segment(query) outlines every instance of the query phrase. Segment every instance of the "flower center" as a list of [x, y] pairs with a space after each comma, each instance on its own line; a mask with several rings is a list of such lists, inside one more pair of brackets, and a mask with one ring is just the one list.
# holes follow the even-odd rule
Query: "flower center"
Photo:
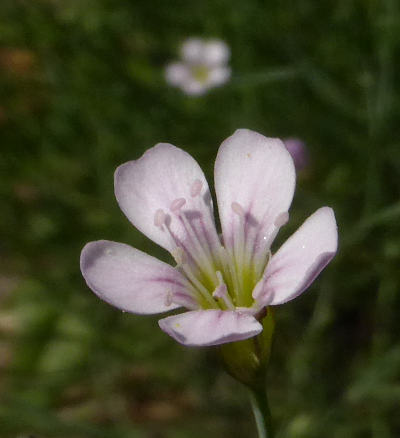
[[197, 80], [198, 82], [203, 83], [207, 82], [209, 75], [209, 69], [207, 66], [201, 65], [195, 65], [191, 67], [191, 71], [193, 78]]
[[[252, 292], [254, 288], [259, 282], [261, 275], [257, 270], [249, 257], [250, 252], [246, 251], [245, 228], [246, 215], [243, 207], [237, 202], [231, 203], [232, 213], [239, 221], [233, 244], [231, 247], [224, 246], [214, 229], [215, 236], [209, 234], [209, 230], [204, 230], [202, 211], [185, 208], [187, 200], [182, 197], [173, 200], [169, 207], [169, 213], [159, 208], [154, 215], [154, 225], [159, 228], [168, 235], [173, 249], [172, 254], [177, 264], [176, 268], [188, 279], [187, 297], [168, 294], [166, 305], [176, 303], [192, 309], [196, 306], [205, 309], [216, 308], [232, 310], [239, 307], [251, 307], [254, 303]], [[195, 180], [190, 187], [189, 193], [192, 198], [200, 197], [200, 202], [206, 203], [206, 197], [201, 197], [203, 190], [203, 183], [199, 180]], [[185, 232], [185, 238], [179, 237], [174, 232], [173, 224], [176, 220]]]

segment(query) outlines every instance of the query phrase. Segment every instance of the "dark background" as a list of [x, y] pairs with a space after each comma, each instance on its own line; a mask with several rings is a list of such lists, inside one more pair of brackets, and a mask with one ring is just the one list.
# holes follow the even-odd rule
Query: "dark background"
[[[269, 393], [274, 418], [281, 438], [386, 438], [400, 436], [400, 346], [399, 342], [400, 190], [399, 84], [400, 6], [396, 0], [206, 1], [0, 0], [0, 288], [0, 437], [5, 438], [26, 437], [32, 434], [39, 438], [228, 437], [256, 436], [245, 390], [223, 372], [214, 350], [183, 348], [158, 329], [157, 318], [124, 314], [99, 301], [84, 284], [79, 271], [79, 250], [90, 240], [105, 239], [121, 241], [168, 260], [166, 255], [131, 226], [118, 207], [113, 194], [113, 172], [120, 163], [136, 158], [156, 143], [164, 140], [186, 149], [200, 162], [210, 182], [218, 144], [240, 126], [271, 136], [301, 138], [307, 145], [312, 162], [299, 176], [289, 224], [279, 238], [277, 244], [318, 207], [329, 204], [336, 212], [341, 242], [338, 255], [305, 295], [276, 309], [277, 329], [269, 377]], [[165, 84], [163, 67], [177, 56], [179, 45], [190, 36], [222, 38], [231, 48], [232, 80], [202, 97], [191, 98]]]

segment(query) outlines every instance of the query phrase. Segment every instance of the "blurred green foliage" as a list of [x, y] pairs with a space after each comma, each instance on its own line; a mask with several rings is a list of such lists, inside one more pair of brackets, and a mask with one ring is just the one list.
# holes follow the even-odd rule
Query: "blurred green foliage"
[[[400, 105], [399, 92], [400, 6], [396, 0], [250, 1], [234, 0], [178, 1], [53, 0], [2, 0], [0, 4], [0, 131], [1, 139], [0, 290], [0, 437], [6, 438], [34, 436], [38, 438], [239, 437], [256, 434], [244, 390], [223, 373], [213, 350], [184, 349], [158, 330], [156, 319], [123, 314], [98, 300], [88, 289], [79, 274], [79, 251], [87, 241], [105, 238], [125, 242], [167, 259], [165, 254], [133, 228], [117, 207], [113, 194], [113, 172], [117, 165], [139, 156], [160, 140], [181, 146], [194, 155], [212, 182], [213, 162], [219, 143], [239, 127], [251, 128], [270, 136], [302, 138], [309, 148], [312, 164], [299, 177], [290, 222], [278, 240], [288, 235], [319, 206], [330, 205], [335, 209], [340, 231], [340, 252], [305, 296], [276, 310], [277, 330], [269, 376], [270, 398], [280, 437], [386, 438], [400, 436], [400, 320], [399, 266], [400, 262]], [[233, 77], [229, 84], [200, 98], [190, 98], [164, 84], [163, 67], [176, 56], [179, 44], [189, 36], [219, 37], [231, 45]]]

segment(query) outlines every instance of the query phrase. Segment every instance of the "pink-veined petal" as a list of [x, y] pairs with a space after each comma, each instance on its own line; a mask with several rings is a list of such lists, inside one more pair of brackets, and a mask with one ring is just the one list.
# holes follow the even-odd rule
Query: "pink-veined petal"
[[336, 253], [338, 241], [337, 227], [333, 210], [328, 207], [322, 207], [307, 219], [302, 225], [281, 247], [272, 257], [264, 273], [263, 287], [258, 289], [258, 293], [253, 293], [253, 297], [262, 305], [276, 305], [284, 303], [293, 299], [306, 290], [322, 270], [326, 266]]
[[187, 295], [185, 278], [175, 269], [171, 266], [149, 255], [122, 243], [102, 240], [88, 243], [82, 250], [80, 261], [81, 271], [88, 285], [96, 295], [110, 304], [126, 311], [141, 314], [150, 314], [164, 312], [180, 307], [170, 301], [173, 294], [182, 294]]
[[[203, 244], [212, 247], [218, 244], [218, 237], [216, 232], [212, 208], [212, 202], [207, 182], [201, 169], [195, 160], [186, 152], [170, 144], [161, 143], [146, 151], [140, 159], [128, 162], [118, 167], [115, 173], [115, 192], [117, 200], [122, 210], [135, 227], [155, 242], [172, 253], [179, 242], [187, 246], [193, 246], [194, 231]], [[186, 224], [176, 215], [183, 211], [187, 220]]]
[[277, 232], [287, 219], [287, 213], [293, 197], [295, 185], [295, 171], [292, 158], [282, 142], [278, 139], [268, 138], [251, 130], [239, 129], [221, 144], [215, 164], [215, 185], [224, 243], [227, 248], [235, 248], [235, 240], [239, 239], [244, 227], [244, 238], [247, 257], [255, 257], [264, 258]]
[[182, 344], [188, 346], [209, 346], [238, 341], [252, 337], [258, 334], [262, 331], [262, 326], [254, 317], [249, 314], [233, 311], [213, 310], [206, 310], [192, 311], [164, 318], [159, 321], [160, 328], [177, 341]]

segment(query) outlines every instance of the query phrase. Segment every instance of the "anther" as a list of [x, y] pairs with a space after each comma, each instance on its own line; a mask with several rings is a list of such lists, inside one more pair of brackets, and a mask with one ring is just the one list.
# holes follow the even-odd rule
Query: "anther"
[[219, 284], [220, 285], [224, 284], [224, 280], [221, 272], [220, 271], [216, 271], [216, 276], [218, 280]]
[[154, 225], [161, 228], [165, 223], [166, 216], [163, 210], [162, 209], [158, 209], [155, 213], [154, 218]]
[[227, 288], [225, 284], [221, 285], [219, 285], [214, 291], [212, 295], [215, 298], [225, 298], [227, 294]]
[[219, 283], [217, 287], [212, 294], [214, 298], [224, 298], [227, 294], [227, 288], [224, 282], [222, 274], [220, 271], [216, 271], [216, 276], [218, 280], [218, 284]]
[[285, 225], [288, 222], [289, 218], [289, 213], [287, 212], [282, 212], [275, 218], [274, 225], [277, 227], [281, 227]]
[[235, 213], [242, 218], [244, 218], [245, 214], [245, 212], [243, 208], [240, 204], [236, 202], [232, 202], [231, 207], [234, 213]]
[[178, 211], [186, 204], [186, 200], [183, 198], [178, 198], [173, 201], [172, 202], [170, 206], [170, 210], [173, 212], [177, 212]]
[[219, 283], [212, 295], [216, 300], [217, 298], [222, 299], [224, 303], [228, 309], [233, 310], [234, 306], [230, 297], [228, 291], [227, 287], [223, 279], [223, 277], [220, 271], [216, 271], [216, 275]]
[[195, 197], [199, 195], [201, 192], [203, 185], [203, 183], [198, 179], [196, 179], [191, 186], [190, 191], [190, 193], [191, 197]]

